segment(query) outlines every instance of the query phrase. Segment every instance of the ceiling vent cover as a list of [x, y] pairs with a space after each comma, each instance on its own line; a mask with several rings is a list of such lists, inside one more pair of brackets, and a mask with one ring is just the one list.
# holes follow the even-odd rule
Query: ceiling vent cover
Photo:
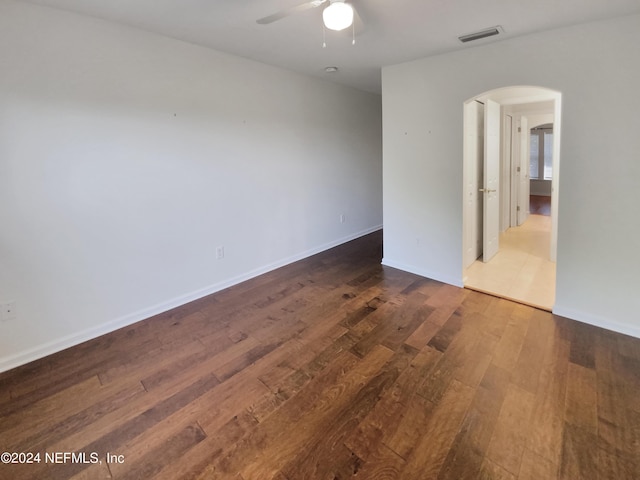
[[481, 39], [500, 34], [504, 32], [503, 28], [500, 26], [497, 26], [489, 28], [471, 34], [463, 35], [458, 37], [460, 41], [464, 43]]

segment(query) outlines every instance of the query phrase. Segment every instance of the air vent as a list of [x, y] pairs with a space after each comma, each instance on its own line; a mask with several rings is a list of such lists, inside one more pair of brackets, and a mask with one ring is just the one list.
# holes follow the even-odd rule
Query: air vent
[[465, 35], [459, 36], [459, 40], [464, 43], [481, 39], [500, 34], [505, 30], [500, 26], [496, 26], [494, 27], [488, 28], [481, 31]]

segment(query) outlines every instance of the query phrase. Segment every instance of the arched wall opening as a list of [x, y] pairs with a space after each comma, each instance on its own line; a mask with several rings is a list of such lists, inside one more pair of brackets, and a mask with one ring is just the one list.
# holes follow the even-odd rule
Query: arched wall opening
[[561, 120], [562, 96], [560, 92], [539, 86], [514, 86], [495, 89], [479, 94], [464, 102], [463, 175], [463, 250], [462, 254], [463, 276], [466, 269], [480, 257], [487, 263], [499, 250], [499, 233], [524, 223], [529, 216], [529, 168], [530, 128], [544, 123], [552, 123], [554, 129], [552, 153], [553, 163], [551, 183], [551, 217], [549, 259], [555, 263], [557, 256], [558, 203], [560, 164]]

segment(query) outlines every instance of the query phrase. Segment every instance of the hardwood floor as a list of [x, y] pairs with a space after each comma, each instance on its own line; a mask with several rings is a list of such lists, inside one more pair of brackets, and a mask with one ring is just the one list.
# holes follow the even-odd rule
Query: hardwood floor
[[[92, 341], [0, 375], [0, 452], [41, 452], [40, 464], [0, 464], [1, 479], [290, 479], [640, 479], [640, 340], [557, 317], [547, 312], [380, 266], [382, 235], [378, 232]], [[84, 452], [89, 462], [94, 451], [101, 463], [65, 462], [63, 452]]]
[[549, 216], [551, 215], [551, 196], [546, 196], [530, 195], [530, 213], [535, 214]]
[[556, 277], [556, 263], [550, 260], [551, 232], [551, 218], [543, 215], [530, 215], [523, 225], [510, 228], [500, 233], [498, 253], [486, 264], [481, 258], [477, 260], [464, 271], [464, 283], [465, 287], [494, 295], [538, 308], [551, 311], [555, 303]]

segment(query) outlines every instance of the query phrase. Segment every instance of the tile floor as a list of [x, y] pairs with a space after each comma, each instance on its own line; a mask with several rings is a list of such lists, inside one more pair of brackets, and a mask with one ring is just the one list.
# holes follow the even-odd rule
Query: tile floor
[[510, 228], [500, 236], [500, 250], [490, 262], [484, 264], [481, 258], [472, 264], [464, 273], [464, 285], [469, 288], [492, 294], [550, 311], [554, 304], [555, 292], [556, 264], [549, 260], [551, 216], [531, 215], [522, 226]]

